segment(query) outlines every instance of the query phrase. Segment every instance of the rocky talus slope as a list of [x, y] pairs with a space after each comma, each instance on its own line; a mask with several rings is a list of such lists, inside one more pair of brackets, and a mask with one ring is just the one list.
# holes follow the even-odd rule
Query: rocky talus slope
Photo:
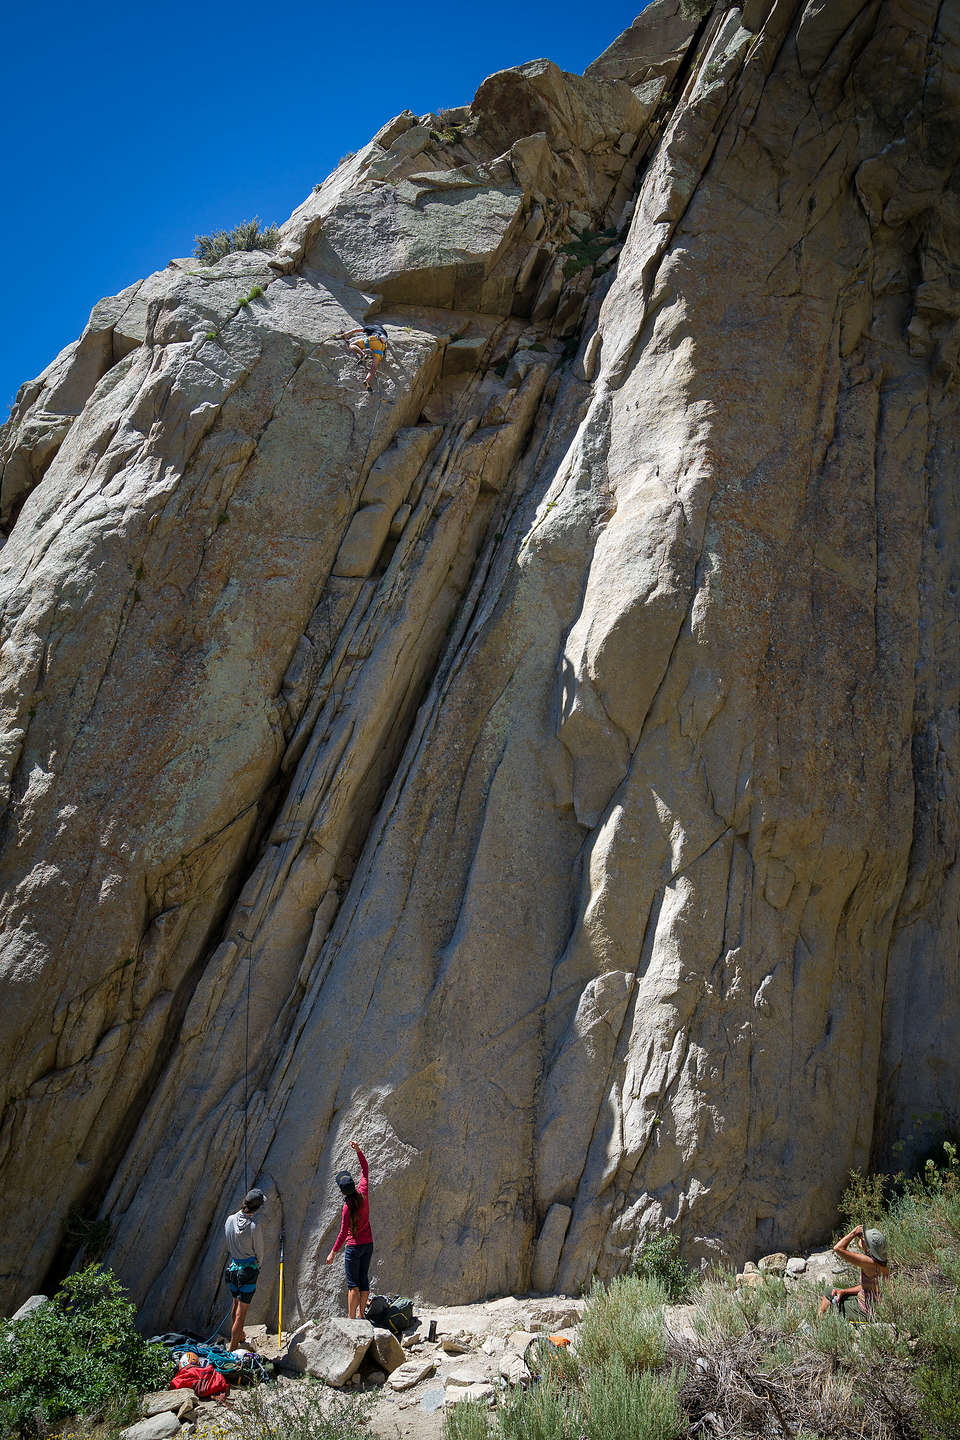
[[[234, 254], [213, 267], [183, 259], [96, 307], [82, 336], [22, 392], [0, 440], [5, 543], [0, 551], [2, 1225], [0, 1308], [10, 1308], [72, 1261], [79, 1238], [98, 1236], [151, 1323], [218, 1313], [222, 1218], [250, 1177], [268, 1190], [271, 1239], [285, 1226], [290, 1321], [333, 1297], [343, 1280], [323, 1263], [339, 1213], [332, 1181], [356, 1135], [370, 1155], [380, 1285], [452, 1302], [523, 1290], [566, 1291], [623, 1267], [652, 1228], [676, 1228], [691, 1258], [798, 1247], [828, 1229], [846, 1171], [958, 1118], [958, 489], [960, 12], [935, 0], [658, 0], [580, 77], [541, 60], [490, 77], [463, 110], [392, 119], [286, 221], [277, 253]], [[391, 338], [378, 392], [368, 393], [337, 332], [376, 316]], [[276, 1312], [276, 1273], [269, 1265], [251, 1319]]]

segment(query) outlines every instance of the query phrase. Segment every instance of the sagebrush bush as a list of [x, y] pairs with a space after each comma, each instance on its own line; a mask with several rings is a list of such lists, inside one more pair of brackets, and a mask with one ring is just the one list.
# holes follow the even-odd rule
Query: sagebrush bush
[[165, 1347], [148, 1344], [135, 1328], [135, 1309], [113, 1273], [95, 1264], [65, 1280], [53, 1298], [23, 1319], [3, 1326], [10, 1336], [0, 1371], [0, 1434], [25, 1437], [43, 1436], [51, 1422], [66, 1416], [96, 1416], [123, 1405], [130, 1393], [164, 1388], [174, 1369]]
[[577, 1356], [580, 1367], [601, 1369], [615, 1360], [629, 1370], [658, 1367], [665, 1359], [666, 1347], [662, 1319], [666, 1293], [658, 1281], [631, 1274], [613, 1279], [607, 1286], [596, 1283], [590, 1294], [578, 1332]]
[[858, 1225], [872, 1226], [878, 1224], [878, 1217], [885, 1213], [889, 1186], [889, 1178], [882, 1174], [865, 1176], [860, 1170], [854, 1170], [849, 1173], [848, 1183], [841, 1197], [838, 1207], [843, 1233]]
[[[338, 1392], [308, 1378], [295, 1384], [280, 1386], [261, 1384], [235, 1398], [230, 1419], [230, 1433], [237, 1440], [372, 1440], [368, 1422], [371, 1396]], [[213, 1440], [201, 1427], [196, 1440]]]
[[534, 1379], [529, 1389], [517, 1388], [503, 1396], [495, 1413], [464, 1402], [448, 1411], [443, 1420], [443, 1440], [579, 1440], [586, 1434], [593, 1440], [679, 1440], [687, 1432], [679, 1398], [679, 1377], [671, 1370], [659, 1374], [667, 1350], [662, 1320], [665, 1291], [659, 1282], [632, 1274], [615, 1279], [606, 1285], [597, 1282], [589, 1295], [577, 1334], [575, 1354], [546, 1340], [528, 1349], [528, 1364]]
[[581, 1402], [582, 1424], [581, 1432], [596, 1440], [677, 1440], [685, 1433], [686, 1426], [679, 1400], [676, 1374], [662, 1375], [651, 1370], [633, 1371], [616, 1361], [604, 1369], [592, 1372], [584, 1388]]
[[273, 251], [280, 241], [280, 230], [275, 224], [261, 228], [261, 220], [256, 216], [252, 219], [241, 222], [229, 231], [221, 229], [209, 234], [195, 236], [194, 257], [206, 264], [213, 264], [232, 252], [253, 251]]
[[[579, 1415], [579, 1396], [576, 1388], [564, 1386], [553, 1378], [546, 1378], [527, 1391], [518, 1388], [506, 1396], [496, 1412], [496, 1440], [580, 1440]], [[473, 1440], [472, 1436], [463, 1440]]]
[[446, 1412], [443, 1419], [443, 1432], [444, 1440], [487, 1440], [490, 1435], [490, 1413], [487, 1406], [474, 1401], [462, 1401]]
[[955, 1440], [960, 1434], [960, 1367], [954, 1362], [944, 1365], [924, 1366], [916, 1374], [914, 1383], [920, 1402], [922, 1417], [920, 1431], [922, 1440]]

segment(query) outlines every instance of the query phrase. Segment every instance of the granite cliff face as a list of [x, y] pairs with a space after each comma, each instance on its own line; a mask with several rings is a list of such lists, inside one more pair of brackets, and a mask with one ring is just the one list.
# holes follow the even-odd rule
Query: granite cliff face
[[[72, 1261], [79, 1236], [110, 1226], [106, 1254], [153, 1322], [197, 1321], [217, 1311], [223, 1213], [256, 1177], [286, 1233], [288, 1318], [331, 1301], [342, 1280], [323, 1265], [339, 1212], [331, 1179], [359, 1135], [371, 1159], [380, 1284], [446, 1301], [531, 1288], [566, 1290], [624, 1267], [651, 1230], [675, 1228], [691, 1257], [733, 1256], [821, 1235], [848, 1170], [958, 1122], [958, 358], [960, 354], [960, 15], [935, 0], [657, 0], [581, 78], [540, 60], [490, 77], [463, 111], [393, 119], [292, 215], [276, 254], [234, 254], [213, 268], [183, 260], [96, 307], [84, 335], [20, 394], [0, 447], [5, 544], [0, 552], [1, 840], [3, 1308]], [[375, 316], [391, 337], [379, 393], [367, 394], [337, 332]], [[276, 1276], [266, 1274], [256, 1304], [273, 1314]]]

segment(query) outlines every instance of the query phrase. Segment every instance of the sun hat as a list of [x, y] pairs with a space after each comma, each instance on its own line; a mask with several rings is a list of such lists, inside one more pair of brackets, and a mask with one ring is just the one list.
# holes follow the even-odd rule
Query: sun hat
[[888, 1257], [886, 1240], [882, 1232], [876, 1229], [867, 1229], [864, 1233], [864, 1237], [866, 1248], [871, 1257], [879, 1263], [886, 1265]]

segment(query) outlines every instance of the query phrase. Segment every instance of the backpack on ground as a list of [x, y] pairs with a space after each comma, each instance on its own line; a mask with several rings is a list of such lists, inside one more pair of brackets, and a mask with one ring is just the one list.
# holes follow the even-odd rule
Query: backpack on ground
[[370, 1297], [366, 1310], [366, 1317], [374, 1326], [389, 1329], [397, 1339], [414, 1325], [413, 1315], [414, 1304], [412, 1300], [395, 1296], [390, 1300], [383, 1296]]
[[386, 1316], [390, 1308], [390, 1303], [383, 1295], [374, 1295], [369, 1298], [366, 1310], [366, 1318], [375, 1326], [383, 1328]]
[[385, 1326], [398, 1338], [413, 1326], [414, 1322], [413, 1314], [414, 1302], [410, 1299], [403, 1299], [399, 1296], [395, 1296], [389, 1306], [385, 1322]]
[[169, 1389], [192, 1389], [199, 1399], [208, 1399], [229, 1393], [229, 1382], [217, 1369], [210, 1365], [203, 1366], [198, 1365], [181, 1368], [171, 1380]]

